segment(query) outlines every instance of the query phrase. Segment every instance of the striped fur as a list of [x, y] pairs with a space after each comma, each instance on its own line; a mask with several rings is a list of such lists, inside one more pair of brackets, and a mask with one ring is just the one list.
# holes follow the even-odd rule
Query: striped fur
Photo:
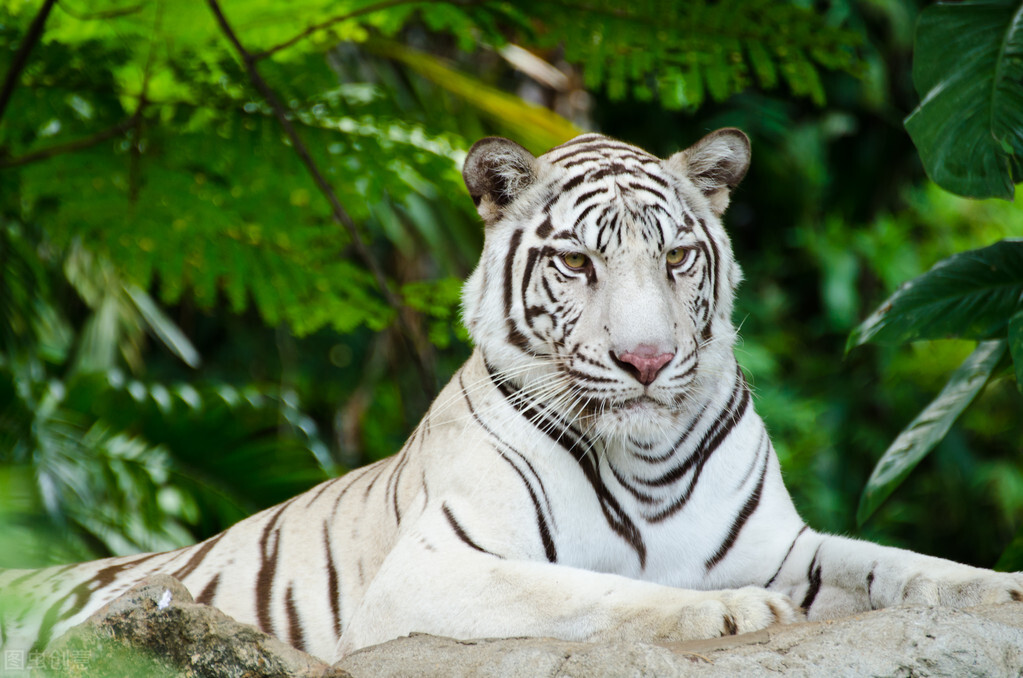
[[1023, 578], [815, 532], [800, 520], [782, 483], [778, 461], [733, 355], [732, 294], [741, 277], [720, 219], [749, 162], [748, 141], [738, 130], [720, 130], [665, 161], [606, 136], [584, 135], [536, 158], [512, 142], [490, 137], [470, 150], [463, 174], [487, 228], [481, 263], [465, 286], [464, 315], [477, 349], [445, 388], [401, 451], [243, 521], [201, 544], [167, 553], [116, 558], [38, 571], [11, 571], [0, 575], [0, 640], [5, 648], [39, 648], [150, 573], [170, 573], [200, 599], [326, 660], [415, 630], [450, 636], [554, 636], [568, 639], [664, 641], [744, 632], [803, 617], [823, 618], [900, 603], [963, 605], [1023, 598]]

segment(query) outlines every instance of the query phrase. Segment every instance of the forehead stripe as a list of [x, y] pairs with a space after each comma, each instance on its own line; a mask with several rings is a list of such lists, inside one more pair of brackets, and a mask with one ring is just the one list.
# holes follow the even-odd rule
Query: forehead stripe
[[595, 196], [606, 192], [606, 188], [601, 187], [586, 192], [579, 195], [574, 202], [573, 207], [577, 207], [584, 202], [589, 199]]
[[562, 193], [570, 191], [582, 183], [586, 180], [586, 176], [583, 174], [578, 174], [562, 185], [560, 190]]

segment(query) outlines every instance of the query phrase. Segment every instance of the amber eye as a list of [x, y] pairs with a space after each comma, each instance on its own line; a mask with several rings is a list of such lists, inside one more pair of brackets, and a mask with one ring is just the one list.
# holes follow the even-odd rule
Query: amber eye
[[683, 263], [691, 252], [687, 249], [682, 247], [677, 247], [668, 251], [666, 255], [666, 260], [669, 265], [673, 266], [677, 266]]
[[581, 253], [575, 252], [568, 252], [560, 255], [562, 261], [569, 269], [580, 270], [587, 267], [589, 260], [587, 256]]

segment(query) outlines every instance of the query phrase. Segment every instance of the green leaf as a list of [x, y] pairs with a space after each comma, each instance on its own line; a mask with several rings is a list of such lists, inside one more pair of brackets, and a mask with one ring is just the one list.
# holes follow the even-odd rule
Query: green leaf
[[1021, 160], [1023, 156], [1023, 4], [1016, 0], [973, 0], [959, 3], [941, 3], [931, 6], [922, 13], [916, 34], [913, 69], [914, 84], [923, 101], [905, 122], [930, 178], [945, 189], [958, 194], [975, 198], [996, 197], [1013, 199], [1015, 183], [1023, 179]]
[[186, 364], [193, 368], [198, 368], [201, 362], [199, 353], [188, 339], [172, 320], [166, 315], [146, 292], [134, 285], [127, 285], [124, 289], [149, 327], [165, 346]]
[[460, 97], [483, 113], [508, 126], [515, 134], [519, 142], [536, 152], [542, 152], [582, 133], [581, 129], [553, 111], [533, 104], [488, 85], [473, 77], [450, 67], [437, 57], [399, 44], [380, 40], [367, 43], [368, 48], [378, 54], [400, 61], [426, 79]]
[[1008, 341], [1010, 353], [1014, 364], [1016, 381], [1018, 390], [1023, 394], [1023, 309], [1011, 317], [1008, 324]]
[[968, 405], [987, 382], [992, 372], [1006, 351], [1006, 342], [1002, 340], [981, 342], [973, 352], [953, 374], [941, 392], [899, 435], [886, 451], [875, 467], [862, 493], [857, 513], [857, 521], [861, 526], [886, 498], [897, 488], [916, 465], [941, 441], [963, 409]]
[[847, 349], [870, 341], [900, 343], [921, 339], [960, 338], [983, 340], [1004, 335], [1009, 316], [1023, 308], [1023, 240], [1007, 239], [984, 248], [958, 253], [939, 262], [928, 272], [906, 283], [884, 302], [878, 309], [850, 334]]

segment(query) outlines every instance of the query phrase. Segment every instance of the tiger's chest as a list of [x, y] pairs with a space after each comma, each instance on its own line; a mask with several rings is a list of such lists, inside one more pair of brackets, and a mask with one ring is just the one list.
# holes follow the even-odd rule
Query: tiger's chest
[[[733, 532], [771, 529], [760, 518], [774, 498], [765, 496], [773, 488], [776, 463], [759, 421], [749, 408], [750, 419], [734, 405], [726, 410], [730, 423], [726, 432], [714, 417], [692, 422], [691, 441], [676, 431], [666, 431], [661, 445], [648, 444], [644, 458], [636, 457], [636, 449], [612, 448], [606, 441], [596, 442], [575, 422], [554, 413], [517, 405], [495, 390], [469, 387], [485, 379], [470, 364], [451, 398], [462, 398], [456, 411], [434, 412], [428, 419], [426, 466], [430, 479], [430, 502], [446, 506], [459, 519], [459, 527], [478, 547], [505, 557], [539, 560], [680, 587], [705, 589], [723, 585], [743, 585], [757, 569], [744, 564], [740, 581], [732, 564], [720, 562], [719, 554], [729, 547]], [[737, 528], [734, 518], [745, 510], [748, 514]], [[747, 506], [754, 491], [757, 495], [757, 506]]]

